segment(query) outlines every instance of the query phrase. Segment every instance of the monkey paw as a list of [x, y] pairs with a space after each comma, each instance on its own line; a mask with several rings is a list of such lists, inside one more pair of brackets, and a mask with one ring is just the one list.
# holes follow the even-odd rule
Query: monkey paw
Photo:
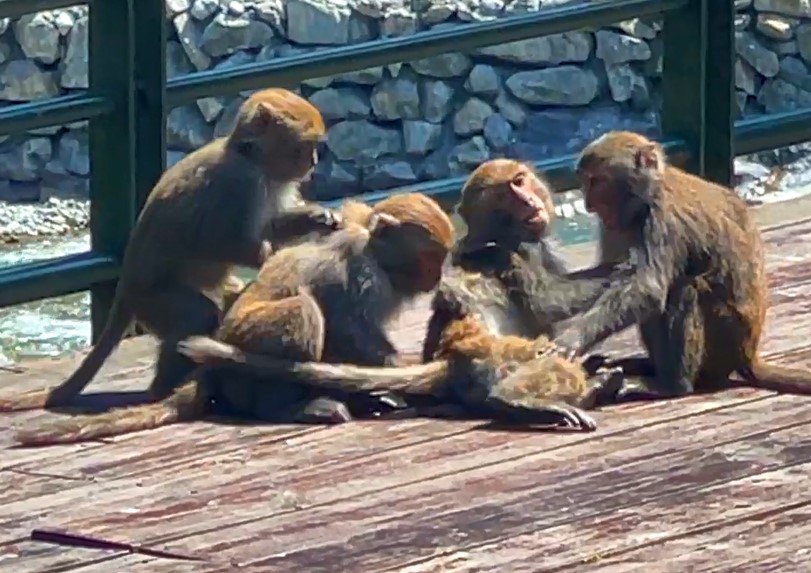
[[315, 222], [328, 228], [334, 230], [344, 227], [344, 220], [339, 212], [329, 209], [325, 209], [315, 216]]
[[579, 330], [575, 328], [569, 328], [553, 339], [551, 347], [543, 353], [554, 353], [563, 357], [569, 360], [575, 360], [581, 354], [583, 346], [581, 340], [581, 336]]

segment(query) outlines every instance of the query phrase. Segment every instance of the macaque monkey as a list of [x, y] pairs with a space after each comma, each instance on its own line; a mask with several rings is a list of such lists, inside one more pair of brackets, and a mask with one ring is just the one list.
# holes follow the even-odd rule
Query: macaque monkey
[[286, 89], [259, 90], [242, 104], [231, 135], [216, 139], [193, 152], [167, 170], [153, 188], [129, 238], [110, 315], [99, 340], [74, 373], [58, 387], [0, 400], [0, 412], [66, 405], [86, 387], [135, 321], [162, 341], [150, 394], [156, 401], [168, 397], [195, 365], [175, 351], [176, 342], [188, 336], [213, 333], [219, 324], [222, 305], [228, 305], [242, 288], [241, 281], [231, 273], [234, 266], [260, 267], [272, 250], [271, 239], [278, 244], [309, 232], [333, 230], [339, 222], [332, 212], [314, 204], [305, 203], [299, 192], [299, 184], [310, 177], [318, 158], [316, 149], [325, 137], [325, 126], [320, 112], [307, 101]]
[[430, 322], [423, 358], [429, 361], [435, 352], [439, 334], [447, 323], [442, 308], [443, 292], [447, 292], [486, 324], [490, 333], [496, 335], [513, 335], [531, 339], [542, 335], [553, 336], [557, 324], [588, 308], [611, 282], [611, 276], [609, 272], [592, 273], [591, 278], [568, 273], [564, 263], [554, 252], [549, 229], [555, 215], [548, 183], [528, 165], [509, 159], [496, 159], [484, 163], [473, 172], [464, 186], [458, 211], [469, 231], [457, 244], [453, 254], [453, 267], [446, 272], [433, 306], [434, 314]]
[[744, 202], [734, 191], [702, 179], [669, 164], [660, 145], [641, 135], [629, 132], [609, 132], [588, 145], [581, 154], [577, 167], [588, 210], [597, 214], [606, 229], [628, 241], [635, 272], [615, 282], [554, 341], [568, 356], [583, 353], [613, 334], [637, 323], [653, 377], [639, 388], [644, 396], [676, 397], [725, 385], [733, 373], [741, 377], [746, 385], [783, 392], [811, 394], [811, 371], [766, 363], [757, 355], [766, 315], [768, 297], [762, 237]]
[[[421, 194], [398, 194], [376, 205], [371, 213], [354, 203], [348, 209], [349, 219], [370, 219], [367, 226], [351, 223], [319, 242], [300, 244], [275, 252], [263, 265], [255, 281], [245, 288], [225, 315], [215, 337], [246, 351], [299, 362], [345, 362], [369, 366], [397, 365], [397, 352], [384, 330], [385, 323], [416, 295], [434, 289], [440, 279], [443, 265], [453, 241], [453, 226], [436, 202]], [[204, 368], [194, 373], [176, 392], [158, 403], [112, 411], [98, 416], [79, 416], [49, 428], [20, 433], [22, 443], [57, 443], [111, 435], [199, 417], [209, 412], [211, 401], [216, 411], [245, 416], [251, 415], [270, 421], [341, 421], [349, 415], [344, 404], [305, 386], [289, 383], [284, 376], [279, 380], [242, 383], [240, 373]], [[357, 209], [358, 215], [349, 214], [349, 209]], [[258, 393], [264, 393], [265, 399], [257, 398]]]

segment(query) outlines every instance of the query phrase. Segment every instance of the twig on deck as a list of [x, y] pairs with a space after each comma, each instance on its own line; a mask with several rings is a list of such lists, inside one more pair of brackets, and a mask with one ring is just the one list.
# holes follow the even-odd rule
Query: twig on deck
[[194, 561], [209, 561], [203, 557], [155, 549], [129, 543], [113, 541], [95, 537], [55, 530], [45, 529], [33, 529], [30, 535], [30, 540], [61, 545], [93, 549], [117, 550], [154, 557]]

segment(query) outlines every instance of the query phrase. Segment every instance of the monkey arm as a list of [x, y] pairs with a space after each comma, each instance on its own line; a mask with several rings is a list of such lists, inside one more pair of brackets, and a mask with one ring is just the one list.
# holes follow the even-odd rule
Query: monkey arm
[[314, 203], [310, 203], [290, 208], [272, 218], [267, 224], [264, 231], [265, 238], [276, 244], [285, 243], [313, 232], [321, 233], [338, 229], [341, 224], [341, 218], [338, 213]]
[[536, 269], [520, 257], [514, 256], [509, 268], [500, 274], [500, 279], [507, 288], [511, 298], [523, 311], [532, 315], [537, 324], [555, 324], [582, 312], [591, 306], [611, 284], [610, 280], [605, 278], [583, 279], [573, 279], [559, 274], [547, 267], [547, 258]]
[[638, 263], [633, 274], [621, 277], [603, 293], [599, 297], [591, 308], [580, 316], [577, 321], [559, 336], [554, 342], [579, 352], [585, 352], [611, 335], [624, 329], [647, 319], [652, 315], [663, 311], [669, 289], [675, 278], [678, 262], [673, 260], [673, 256], [665, 242], [666, 233], [659, 229], [655, 220], [651, 219], [644, 229], [644, 239], [640, 248], [635, 248]]
[[[180, 237], [198, 252], [205, 253], [207, 260], [222, 262], [228, 264], [259, 268], [272, 251], [271, 243], [261, 235], [265, 223], [261, 214], [264, 210], [264, 191], [252, 170], [242, 165], [237, 174], [230, 174], [226, 180], [218, 182], [218, 187], [210, 189], [212, 196], [209, 200], [218, 206], [196, 215], [198, 219], [194, 233]], [[245, 196], [236, 201], [228, 195], [235, 189], [240, 189]]]

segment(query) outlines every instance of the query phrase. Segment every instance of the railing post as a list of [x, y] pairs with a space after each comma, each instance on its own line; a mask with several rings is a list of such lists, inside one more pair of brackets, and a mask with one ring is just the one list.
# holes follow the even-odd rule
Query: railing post
[[734, 147], [736, 100], [734, 79], [735, 41], [734, 27], [735, 9], [733, 1], [703, 0], [703, 10], [706, 20], [704, 48], [705, 74], [705, 133], [702, 152], [704, 164], [703, 175], [709, 180], [732, 187], [734, 179]]
[[139, 211], [151, 189], [160, 177], [165, 167], [166, 151], [166, 49], [165, 0], [135, 0], [134, 22], [135, 88], [135, 117], [137, 117], [135, 139], [135, 171], [136, 209]]
[[730, 0], [691, 0], [683, 9], [667, 12], [664, 17], [663, 31], [664, 47], [662, 128], [665, 136], [685, 139], [691, 154], [686, 166], [689, 171], [725, 185], [731, 184], [733, 179], [734, 97], [733, 67], [734, 57], [734, 37], [733, 33], [734, 3]]
[[[89, 26], [89, 79], [91, 93], [105, 96], [114, 102], [115, 110], [109, 117], [90, 120], [89, 138], [91, 173], [91, 249], [121, 260], [135, 218], [135, 125], [134, 104], [133, 4], [131, 0], [101, 0], [93, 3], [90, 9]], [[94, 344], [106, 320], [115, 287], [114, 281], [91, 285], [91, 314]]]

